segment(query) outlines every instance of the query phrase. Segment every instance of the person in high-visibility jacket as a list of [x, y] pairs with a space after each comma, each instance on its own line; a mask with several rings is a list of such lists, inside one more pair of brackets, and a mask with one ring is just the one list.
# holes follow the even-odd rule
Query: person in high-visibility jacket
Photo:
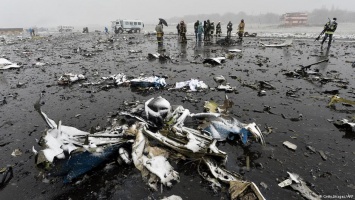
[[323, 48], [323, 43], [325, 42], [328, 37], [329, 37], [328, 44], [328, 49], [330, 48], [333, 36], [334, 33], [337, 28], [337, 24], [338, 25], [336, 21], [338, 19], [334, 18], [333, 19], [333, 20], [326, 23], [324, 27], [325, 33], [325, 35], [321, 43], [321, 44]]
[[243, 18], [238, 26], [238, 35], [240, 40], [242, 40], [244, 34], [244, 30], [245, 26], [244, 20]]
[[185, 22], [182, 20], [180, 23], [180, 32], [182, 41], [180, 42], [184, 43], [188, 43], [187, 42], [186, 34], [187, 30]]
[[163, 29], [163, 25], [161, 21], [160, 21], [158, 25], [156, 25], [155, 30], [156, 30], [158, 45], [162, 45], [163, 43], [163, 36], [164, 34]]

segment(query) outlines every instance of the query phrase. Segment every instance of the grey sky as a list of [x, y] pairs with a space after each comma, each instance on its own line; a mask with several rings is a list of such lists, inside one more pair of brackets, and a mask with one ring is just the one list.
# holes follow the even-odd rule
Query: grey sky
[[349, 11], [355, 11], [355, 0], [219, 0], [123, 0], [1, 0], [0, 15], [0, 27], [5, 27], [56, 26], [61, 25], [82, 26], [95, 24], [100, 25], [109, 25], [110, 21], [117, 19], [141, 19], [147, 23], [155, 23], [159, 17], [164, 18], [178, 17], [191, 14], [208, 14], [216, 13], [223, 14], [229, 12], [237, 13], [241, 11], [253, 15], [261, 14], [270, 12], [280, 14], [287, 12], [310, 11], [315, 9], [324, 7], [328, 9], [333, 7]]

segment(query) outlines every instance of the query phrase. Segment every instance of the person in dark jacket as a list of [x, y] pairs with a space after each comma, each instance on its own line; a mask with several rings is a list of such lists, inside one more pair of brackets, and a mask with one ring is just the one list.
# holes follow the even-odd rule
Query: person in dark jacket
[[198, 28], [199, 24], [199, 20], [197, 20], [194, 25], [194, 28], [196, 40], [197, 42]]
[[330, 48], [333, 36], [334, 33], [337, 28], [337, 24], [338, 25], [336, 21], [338, 19], [334, 18], [333, 19], [333, 20], [326, 23], [324, 27], [325, 33], [325, 35], [321, 43], [321, 47], [323, 47], [323, 45], [327, 38], [329, 37], [328, 44], [328, 48], [327, 46], [328, 50]]
[[204, 35], [203, 40], [205, 41], [207, 37], [206, 29], [207, 23], [205, 20], [203, 25]]
[[227, 38], [230, 38], [231, 37], [231, 33], [233, 29], [232, 27], [233, 25], [230, 20], [229, 23], [227, 25]]
[[221, 36], [222, 31], [221, 30], [221, 26], [220, 21], [219, 21], [216, 26], [216, 36], [219, 37]]
[[178, 23], [176, 27], [177, 29], [178, 34], [178, 38], [180, 38], [180, 23]]
[[211, 31], [210, 33], [211, 29], [211, 24], [209, 19], [208, 18], [206, 25], [206, 30], [205, 28], [206, 36], [206, 41], [210, 41], [211, 37]]
[[210, 24], [210, 37], [213, 37], [215, 26], [213, 20]]

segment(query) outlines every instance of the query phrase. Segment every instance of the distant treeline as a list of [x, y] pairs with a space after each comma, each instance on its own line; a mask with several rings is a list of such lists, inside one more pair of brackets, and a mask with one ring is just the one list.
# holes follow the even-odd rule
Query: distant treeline
[[[281, 15], [271, 13], [256, 15], [249, 15], [244, 12], [240, 12], [238, 13], [226, 13], [222, 15], [218, 14], [206, 14], [192, 15], [188, 15], [181, 17], [174, 17], [167, 20], [172, 23], [177, 23], [183, 19], [187, 23], [192, 23], [198, 20], [205, 20], [210, 19], [210, 21], [216, 22], [220, 21], [225, 23], [232, 20], [232, 23], [238, 23], [241, 19], [245, 19], [246, 23], [274, 24], [280, 23]], [[338, 18], [338, 22], [355, 22], [355, 12], [351, 11], [347, 11], [338, 9], [329, 9], [324, 8], [320, 9], [316, 9], [311, 12], [307, 12], [308, 14], [308, 23], [311, 25], [315, 25], [324, 24], [328, 18], [332, 19], [334, 17]]]
[[324, 21], [327, 21], [328, 18], [332, 19], [332, 18], [336, 17], [338, 22], [355, 22], [355, 12], [351, 11], [347, 11], [338, 9], [333, 9], [329, 10], [325, 9], [318, 9], [314, 10], [310, 13], [308, 13], [308, 20], [309, 24], [324, 24]]

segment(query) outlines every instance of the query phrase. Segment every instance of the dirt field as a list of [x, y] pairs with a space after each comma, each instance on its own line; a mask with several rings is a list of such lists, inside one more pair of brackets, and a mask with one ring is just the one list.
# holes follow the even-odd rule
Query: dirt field
[[[14, 176], [6, 186], [0, 188], [0, 199], [157, 199], [174, 194], [186, 199], [229, 199], [228, 188], [224, 188], [220, 193], [214, 193], [207, 182], [200, 177], [196, 169], [196, 162], [190, 161], [175, 163], [173, 168], [180, 173], [180, 183], [176, 183], [172, 188], [164, 188], [162, 192], [152, 192], [142, 179], [139, 171], [133, 166], [119, 166], [114, 164], [109, 167], [101, 167], [78, 179], [75, 183], [63, 184], [60, 177], [43, 181], [40, 177], [40, 170], [36, 168], [32, 147], [38, 150], [41, 148], [37, 143], [47, 125], [35, 110], [34, 105], [42, 93], [42, 109], [52, 119], [85, 131], [98, 125], [105, 127], [107, 117], [118, 112], [126, 101], [145, 101], [153, 97], [162, 96], [175, 105], [181, 105], [195, 113], [203, 111], [204, 102], [212, 99], [222, 104], [225, 96], [225, 91], [207, 90], [202, 92], [168, 91], [177, 82], [198, 78], [212, 88], [219, 86], [212, 78], [217, 75], [223, 75], [231, 87], [236, 87], [236, 92], [226, 93], [235, 105], [232, 110], [232, 116], [245, 123], [256, 122], [263, 132], [268, 127], [272, 127], [272, 132], [264, 136], [267, 143], [265, 147], [256, 143], [244, 148], [235, 141], [219, 143], [219, 148], [229, 154], [226, 169], [240, 173], [248, 180], [256, 183], [266, 199], [303, 199], [292, 189], [280, 188], [277, 184], [287, 177], [287, 172], [297, 173], [307, 182], [312, 190], [321, 195], [338, 195], [355, 194], [355, 180], [354, 171], [355, 152], [354, 143], [355, 133], [339, 131], [333, 124], [334, 120], [355, 117], [355, 107], [339, 103], [331, 107], [327, 106], [332, 95], [329, 91], [338, 90], [340, 97], [354, 101], [355, 97], [354, 67], [350, 64], [355, 61], [354, 52], [355, 43], [343, 41], [336, 41], [329, 51], [321, 51], [319, 43], [304, 39], [293, 40], [293, 47], [277, 48], [262, 48], [258, 43], [260, 38], [245, 38], [243, 44], [229, 47], [223, 47], [215, 45], [196, 44], [193, 38], [189, 38], [187, 45], [178, 42], [177, 36], [171, 35], [166, 36], [164, 42], [165, 53], [173, 57], [173, 62], [163, 62], [147, 59], [148, 53], [156, 53], [158, 48], [155, 36], [129, 35], [116, 36], [112, 42], [106, 40], [111, 36], [98, 33], [56, 35], [19, 41], [15, 44], [0, 46], [0, 55], [11, 61], [23, 65], [18, 69], [0, 70], [0, 100], [6, 97], [6, 102], [0, 103], [0, 168], [9, 165], [13, 166]], [[167, 77], [168, 87], [159, 90], [139, 91], [123, 86], [103, 90], [101, 85], [82, 86], [83, 82], [97, 82], [102, 77], [118, 73], [123, 73], [132, 78], [141, 75], [149, 76], [154, 75]], [[333, 77], [331, 81], [322, 82], [315, 78], [289, 78], [284, 73], [328, 58], [329, 61], [310, 67], [317, 70], [325, 77]], [[224, 56], [228, 50], [236, 48], [243, 50], [221, 65], [214, 66], [202, 64], [202, 58]], [[68, 86], [57, 85], [57, 79], [65, 73], [84, 74], [88, 79]], [[259, 81], [268, 81], [275, 89], [265, 89], [265, 96], [252, 86]], [[298, 147], [294, 152], [283, 145], [283, 141], [290, 141]], [[261, 39], [264, 43], [283, 42], [280, 38]], [[16, 149], [20, 149], [23, 154], [15, 157], [10, 154]], [[250, 157], [250, 171], [246, 170], [246, 156]], [[141, 50], [141, 53], [129, 53], [128, 50]], [[79, 47], [86, 52], [74, 53]], [[270, 112], [264, 111], [265, 106], [270, 106]], [[321, 156], [319, 151], [323, 151], [327, 158]], [[311, 151], [307, 146], [315, 148], [316, 152]], [[41, 67], [37, 62], [47, 63]]]

